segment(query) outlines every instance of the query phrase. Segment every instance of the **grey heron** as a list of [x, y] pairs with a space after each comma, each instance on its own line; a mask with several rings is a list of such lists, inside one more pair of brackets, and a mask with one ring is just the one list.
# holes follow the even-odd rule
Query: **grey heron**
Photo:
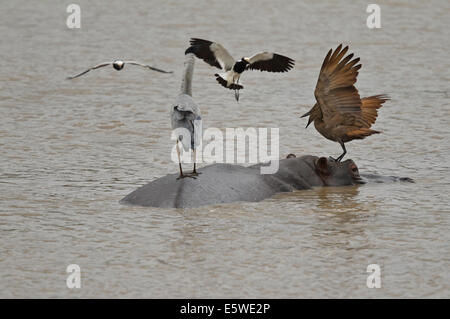
[[165, 71], [161, 69], [153, 67], [149, 65], [144, 64], [134, 61], [128, 61], [116, 60], [114, 61], [101, 63], [86, 70], [76, 75], [71, 77], [67, 77], [67, 79], [73, 79], [83, 75], [87, 73], [92, 70], [93, 70], [110, 65], [112, 65], [115, 70], [119, 71], [123, 69], [126, 63], [127, 64], [135, 65], [147, 68], [151, 70], [152, 70], [163, 73], [174, 73], [171, 71]]
[[[180, 174], [178, 179], [188, 177], [194, 178], [199, 174], [196, 170], [196, 148], [201, 144], [202, 132], [202, 121], [200, 109], [192, 98], [192, 82], [195, 59], [193, 54], [189, 53], [185, 55], [184, 69], [181, 86], [181, 91], [171, 108], [171, 122], [172, 130], [174, 130], [177, 137], [176, 146], [179, 164], [179, 168]], [[192, 149], [194, 157], [193, 173], [184, 174], [182, 168], [179, 144], [181, 143], [186, 152]], [[183, 134], [183, 131], [190, 133], [187, 135]]]
[[246, 70], [257, 70], [271, 72], [287, 72], [293, 68], [295, 61], [288, 57], [274, 53], [268, 52], [260, 52], [255, 54], [250, 57], [244, 57], [237, 62], [221, 44], [197, 38], [191, 38], [190, 43], [191, 46], [186, 50], [186, 53], [192, 53], [210, 65], [216, 67], [226, 72], [215, 74], [217, 82], [226, 88], [231, 89], [235, 91], [235, 97], [238, 102], [239, 98], [239, 92], [243, 87], [239, 82], [241, 74]]

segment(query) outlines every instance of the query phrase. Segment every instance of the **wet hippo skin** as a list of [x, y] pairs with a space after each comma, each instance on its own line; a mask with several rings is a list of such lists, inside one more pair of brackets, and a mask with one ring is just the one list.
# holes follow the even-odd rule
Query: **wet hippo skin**
[[125, 204], [156, 207], [186, 208], [240, 201], [253, 202], [260, 201], [280, 192], [290, 192], [296, 190], [302, 190], [317, 186], [340, 186], [357, 184], [362, 182], [358, 169], [352, 160], [337, 162], [323, 157], [319, 158], [315, 156], [307, 155], [308, 156], [286, 158], [279, 161], [279, 169], [277, 173], [264, 175], [260, 173], [260, 166], [265, 164], [259, 164], [248, 167], [228, 164], [213, 164], [197, 170], [201, 173], [196, 179], [188, 178], [177, 180], [177, 174], [171, 174], [157, 179], [137, 189], [122, 199], [120, 203]]

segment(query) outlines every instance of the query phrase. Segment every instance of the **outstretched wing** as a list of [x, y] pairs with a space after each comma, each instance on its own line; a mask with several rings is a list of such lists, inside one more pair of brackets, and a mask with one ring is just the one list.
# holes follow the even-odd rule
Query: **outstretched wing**
[[360, 115], [362, 103], [358, 91], [353, 84], [357, 81], [358, 70], [361, 68], [361, 64], [357, 64], [360, 59], [356, 58], [352, 60], [354, 54], [350, 54], [344, 57], [348, 50], [348, 45], [342, 50], [342, 43], [334, 51], [330, 50], [324, 60], [320, 72], [317, 84], [315, 90], [315, 96], [324, 118], [330, 118], [337, 113], [345, 113], [350, 121]]
[[67, 79], [73, 79], [83, 75], [87, 73], [92, 70], [93, 70], [109, 65], [113, 63], [114, 62], [106, 62], [102, 63], [90, 68], [85, 71], [81, 73], [71, 77], [67, 77]]
[[252, 70], [256, 70], [272, 72], [286, 72], [293, 68], [295, 61], [288, 57], [274, 53], [266, 52], [260, 52], [248, 58], [243, 58], [249, 62], [246, 68]]
[[361, 120], [365, 127], [369, 127], [374, 124], [377, 118], [378, 114], [378, 109], [382, 107], [382, 106], [386, 101], [390, 100], [389, 96], [384, 94], [377, 95], [363, 98], [362, 97], [361, 103], [362, 101], [361, 110]]
[[128, 64], [135, 65], [144, 67], [149, 69], [152, 70], [163, 73], [173, 73], [173, 71], [167, 71], [154, 67], [153, 67], [149, 65], [139, 63], [135, 61], [126, 61], [123, 63]]
[[196, 38], [192, 38], [190, 41], [191, 46], [186, 50], [185, 54], [190, 53], [195, 54], [197, 58], [199, 58], [203, 60], [210, 65], [226, 71], [231, 69], [234, 65], [235, 61], [229, 53], [223, 46], [218, 43], [213, 42], [206, 40]]

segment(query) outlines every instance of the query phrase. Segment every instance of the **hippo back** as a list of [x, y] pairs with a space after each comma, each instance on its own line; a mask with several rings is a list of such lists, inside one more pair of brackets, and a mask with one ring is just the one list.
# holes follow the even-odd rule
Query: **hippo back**
[[145, 185], [131, 193], [121, 200], [121, 203], [145, 206], [158, 207], [165, 207], [184, 208], [240, 201], [248, 201], [255, 202], [271, 196], [278, 191], [271, 184], [266, 182], [261, 176], [257, 167], [248, 167], [226, 164], [214, 164], [197, 170], [201, 173], [196, 179], [188, 178], [177, 180], [177, 174], [170, 174], [155, 180]]
[[261, 175], [260, 164], [248, 167], [226, 164], [213, 164], [202, 168], [197, 171], [201, 174], [195, 179], [191, 178], [177, 179], [178, 174], [171, 174], [157, 179], [139, 188], [122, 199], [120, 203], [144, 206], [159, 207], [185, 208], [241, 201], [252, 202], [260, 201], [280, 192], [290, 192], [296, 189], [307, 189], [313, 186], [323, 185], [320, 179], [316, 174], [312, 163], [316, 157], [310, 157], [284, 159], [279, 161], [279, 168], [276, 174]]

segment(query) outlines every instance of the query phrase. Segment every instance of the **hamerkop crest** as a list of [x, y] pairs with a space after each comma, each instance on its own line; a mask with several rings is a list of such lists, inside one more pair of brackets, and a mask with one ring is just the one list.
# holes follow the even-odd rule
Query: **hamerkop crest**
[[307, 128], [312, 121], [319, 134], [320, 133], [327, 139], [338, 142], [341, 146], [344, 152], [335, 160], [340, 162], [346, 153], [345, 143], [357, 139], [363, 139], [370, 135], [380, 133], [379, 131], [373, 130], [370, 127], [375, 123], [377, 116], [377, 110], [389, 99], [387, 95], [378, 95], [367, 97], [361, 99], [357, 89], [354, 86], [357, 80], [358, 71], [361, 67], [359, 58], [352, 59], [354, 55], [350, 54], [343, 58], [348, 50], [348, 45], [342, 50], [342, 43], [334, 51], [330, 50], [324, 60], [320, 72], [314, 95], [317, 102], [310, 111], [301, 117], [309, 116]]

